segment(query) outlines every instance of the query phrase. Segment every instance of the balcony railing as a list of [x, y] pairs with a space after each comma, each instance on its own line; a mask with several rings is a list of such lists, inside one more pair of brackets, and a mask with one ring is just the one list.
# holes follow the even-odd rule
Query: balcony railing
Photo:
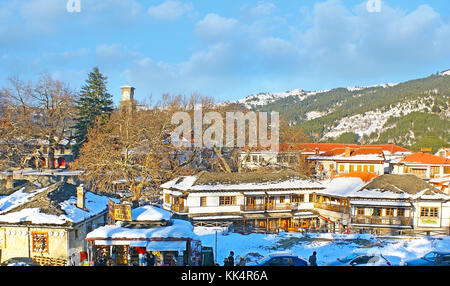
[[289, 211], [298, 209], [299, 205], [303, 203], [284, 203], [282, 204], [265, 204], [243, 205], [241, 208], [242, 211], [280, 211], [284, 210]]
[[188, 207], [177, 205], [172, 205], [171, 208], [172, 211], [179, 213], [188, 213], [189, 210]]
[[316, 208], [333, 211], [341, 213], [348, 213], [350, 212], [350, 208], [349, 207], [335, 204], [316, 203], [315, 203], [314, 204], [314, 208]]
[[366, 216], [360, 215], [358, 216], [352, 216], [351, 220], [353, 224], [384, 225], [396, 225], [407, 226], [411, 225], [411, 217], [399, 216]]

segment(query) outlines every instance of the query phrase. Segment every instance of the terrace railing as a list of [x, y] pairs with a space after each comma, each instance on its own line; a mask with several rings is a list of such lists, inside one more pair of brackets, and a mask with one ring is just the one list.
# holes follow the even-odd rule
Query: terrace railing
[[349, 207], [336, 204], [318, 203], [314, 203], [314, 208], [316, 208], [333, 211], [341, 213], [348, 213], [350, 212], [350, 208]]
[[411, 225], [412, 219], [411, 217], [399, 216], [367, 216], [360, 215], [356, 216], [352, 216], [351, 221], [355, 224], [379, 225], [394, 225], [407, 226]]

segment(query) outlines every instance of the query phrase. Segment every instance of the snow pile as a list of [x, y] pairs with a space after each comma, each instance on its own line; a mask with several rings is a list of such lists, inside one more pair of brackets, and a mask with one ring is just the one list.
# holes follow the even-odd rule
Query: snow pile
[[147, 205], [132, 210], [132, 220], [135, 221], [155, 221], [170, 220], [172, 216], [170, 212], [154, 206]]

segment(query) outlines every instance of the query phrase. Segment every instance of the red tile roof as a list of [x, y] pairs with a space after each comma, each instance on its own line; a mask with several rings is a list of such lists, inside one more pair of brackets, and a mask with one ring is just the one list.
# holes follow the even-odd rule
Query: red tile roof
[[343, 177], [355, 177], [359, 178], [365, 182], [369, 182], [370, 181], [374, 178], [379, 177], [376, 174], [368, 172], [351, 172], [349, 173], [336, 176], [336, 178]]
[[414, 154], [404, 156], [399, 162], [399, 164], [411, 164], [413, 163], [431, 165], [450, 165], [450, 159], [448, 159], [430, 154], [421, 152], [417, 152], [419, 153], [412, 153]]

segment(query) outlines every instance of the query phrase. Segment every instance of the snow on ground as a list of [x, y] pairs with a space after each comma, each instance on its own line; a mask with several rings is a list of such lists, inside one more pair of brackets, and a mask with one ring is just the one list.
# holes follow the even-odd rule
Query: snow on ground
[[235, 261], [240, 256], [248, 257], [253, 260], [257, 259], [260, 255], [264, 256], [270, 253], [282, 252], [295, 254], [307, 260], [313, 251], [317, 251], [317, 262], [320, 267], [340, 257], [344, 257], [353, 252], [375, 253], [380, 253], [387, 257], [391, 261], [393, 265], [399, 265], [408, 260], [418, 258], [433, 250], [446, 250], [450, 249], [450, 236], [422, 237], [402, 237], [376, 236], [369, 234], [338, 234], [324, 233], [318, 234], [308, 233], [292, 233], [264, 234], [252, 233], [247, 235], [228, 232], [221, 228], [194, 227], [194, 231], [200, 238], [203, 246], [208, 246], [215, 247], [215, 234], [217, 229], [218, 245], [217, 253], [218, 257], [217, 262], [222, 266], [224, 258], [228, 256], [231, 249], [235, 254]]

